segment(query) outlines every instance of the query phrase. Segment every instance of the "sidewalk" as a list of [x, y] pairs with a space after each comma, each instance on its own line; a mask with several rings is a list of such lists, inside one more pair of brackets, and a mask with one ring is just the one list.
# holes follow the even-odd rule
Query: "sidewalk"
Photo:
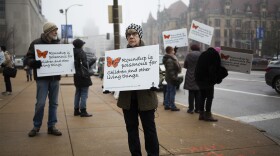
[[[121, 109], [116, 106], [116, 101], [111, 94], [102, 94], [101, 81], [96, 77], [92, 77], [93, 83], [91, 87], [87, 104], [88, 112], [93, 113], [93, 117], [86, 118], [76, 117], [73, 116], [73, 108], [74, 92], [73, 77], [63, 77], [61, 81], [61, 86], [59, 96], [58, 119], [57, 128], [61, 130], [63, 134], [62, 136], [53, 136], [47, 134], [48, 102], [47, 103], [42, 127], [38, 136], [31, 138], [27, 135], [33, 126], [32, 121], [34, 110], [36, 86], [36, 82], [26, 82], [25, 73], [23, 70], [19, 70], [16, 78], [12, 80], [13, 94], [9, 96], [0, 95], [0, 156], [47, 156], [51, 155], [58, 156], [130, 156], [128, 146], [125, 125]], [[201, 121], [198, 120], [198, 114], [189, 115], [185, 112], [186, 108], [180, 108], [185, 110], [179, 112], [165, 111], [162, 105], [162, 99], [159, 99], [159, 106], [156, 114], [156, 123], [160, 146], [160, 155], [203, 156], [280, 156], [280, 146], [255, 128], [249, 125], [218, 116], [219, 122], [214, 123]], [[142, 128], [140, 125], [140, 130], [142, 149], [142, 154], [146, 156]], [[3, 77], [1, 74], [0, 79], [1, 92], [4, 90]]]

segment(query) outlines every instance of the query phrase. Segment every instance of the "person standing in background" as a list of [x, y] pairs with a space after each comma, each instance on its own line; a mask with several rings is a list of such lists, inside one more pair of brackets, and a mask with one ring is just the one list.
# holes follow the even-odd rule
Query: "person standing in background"
[[[191, 51], [186, 57], [184, 63], [184, 68], [187, 69], [185, 77], [184, 89], [189, 90], [189, 94], [188, 98], [189, 108], [187, 111], [187, 113], [193, 114], [193, 112], [198, 113], [199, 113], [199, 107], [200, 93], [199, 88], [195, 81], [195, 77], [194, 75], [197, 62], [200, 55], [201, 55], [200, 48], [198, 45], [194, 44], [190, 47]], [[194, 104], [195, 102], [195, 106]]]
[[[13, 64], [12, 57], [8, 51], [6, 51], [6, 47], [5, 46], [1, 46], [1, 51], [5, 52], [4, 53], [4, 58], [5, 62], [4, 60], [2, 64], [1, 62], [1, 67], [3, 68], [5, 67], [14, 68]], [[11, 83], [10, 76], [3, 74], [4, 78], [4, 79], [6, 90], [5, 92], [2, 92], [2, 95], [11, 95], [12, 93], [12, 87]]]
[[174, 48], [167, 46], [166, 49], [166, 55], [164, 55], [163, 59], [163, 63], [165, 66], [166, 71], [165, 74], [165, 78], [167, 83], [166, 94], [164, 99], [165, 109], [166, 110], [176, 111], [180, 111], [180, 109], [175, 106], [176, 87], [176, 86], [180, 80], [178, 79], [178, 75], [181, 71], [181, 67], [177, 58], [175, 54]]
[[85, 43], [85, 42], [79, 39], [77, 39], [73, 41], [74, 49], [75, 70], [76, 72], [74, 75], [74, 84], [76, 89], [75, 93], [74, 104], [74, 116], [76, 116], [80, 115], [80, 117], [91, 117], [92, 115], [93, 114], [89, 114], [86, 109], [86, 104], [88, 96], [89, 86], [93, 85], [91, 79], [88, 73], [87, 72], [88, 76], [82, 76], [82, 73], [81, 68], [86, 68], [86, 69], [94, 64], [96, 60], [95, 59], [91, 59], [88, 63], [86, 53], [84, 52], [82, 48]]

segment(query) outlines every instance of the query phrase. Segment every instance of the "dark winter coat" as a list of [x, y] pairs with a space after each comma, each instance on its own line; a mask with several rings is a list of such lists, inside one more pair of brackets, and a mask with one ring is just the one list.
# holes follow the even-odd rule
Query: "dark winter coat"
[[206, 89], [212, 87], [217, 83], [219, 83], [218, 76], [219, 70], [221, 66], [221, 60], [219, 54], [212, 48], [208, 48], [207, 51], [203, 52], [200, 56], [197, 63], [196, 67], [195, 76], [195, 80], [198, 85], [200, 89]]
[[[158, 101], [156, 92], [148, 89], [146, 90], [136, 90], [124, 91], [120, 91], [118, 100], [117, 105], [119, 107], [123, 109], [129, 110], [130, 108], [132, 98], [133, 99], [138, 101], [138, 110], [143, 111], [153, 110], [157, 108], [158, 104]], [[144, 44], [142, 40], [140, 46], [144, 46]], [[130, 47], [128, 46], [128, 48], [132, 48]]]
[[199, 90], [199, 88], [196, 82], [195, 81], [195, 76], [194, 76], [196, 65], [200, 55], [201, 55], [201, 52], [199, 51], [193, 51], [189, 53], [186, 57], [184, 63], [184, 68], [187, 69], [185, 77], [184, 89], [191, 90]]
[[87, 57], [85, 52], [80, 48], [74, 48], [74, 61], [76, 74], [75, 72], [74, 77], [74, 83], [75, 87], [81, 88], [82, 87], [88, 87], [92, 85], [92, 82], [90, 76], [85, 78], [86, 77], [82, 77], [81, 70], [81, 63], [79, 62], [82, 62], [82, 65], [86, 68], [90, 67], [91, 66], [95, 63], [95, 60], [93, 59], [89, 61], [87, 61]]
[[50, 42], [48, 42], [46, 37], [43, 33], [41, 36], [41, 37], [33, 41], [30, 45], [28, 51], [26, 55], [27, 63], [29, 66], [30, 67], [34, 69], [33, 71], [34, 75], [34, 80], [60, 80], [61, 78], [61, 76], [60, 75], [48, 76], [41, 77], [37, 77], [37, 68], [35, 68], [35, 61], [36, 63], [35, 54], [35, 50], [34, 45], [37, 44], [58, 44], [59, 42], [59, 40], [53, 40]]
[[163, 59], [163, 63], [165, 67], [166, 71], [165, 72], [165, 79], [168, 84], [172, 84], [172, 85], [176, 86], [181, 82], [183, 81], [178, 78], [178, 75], [181, 71], [181, 67], [175, 55], [173, 56], [167, 54], [165, 55], [164, 55]]

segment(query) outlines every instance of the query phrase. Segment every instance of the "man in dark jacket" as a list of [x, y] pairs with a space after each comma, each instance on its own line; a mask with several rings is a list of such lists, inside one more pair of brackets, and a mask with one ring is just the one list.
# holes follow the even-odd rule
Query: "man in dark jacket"
[[180, 81], [178, 77], [178, 75], [181, 71], [181, 67], [177, 58], [175, 54], [174, 48], [167, 46], [166, 49], [166, 54], [163, 58], [163, 63], [165, 66], [166, 72], [165, 79], [167, 83], [166, 93], [164, 101], [165, 109], [166, 110], [177, 111], [181, 110], [175, 106], [175, 102], [176, 88], [177, 84], [181, 82]]
[[26, 56], [27, 60], [27, 64], [33, 69], [34, 80], [36, 80], [37, 89], [36, 93], [35, 116], [34, 114], [33, 123], [34, 127], [33, 128], [29, 133], [29, 137], [33, 137], [36, 136], [39, 131], [42, 124], [42, 119], [43, 121], [45, 102], [48, 95], [49, 100], [49, 104], [48, 127], [48, 134], [51, 134], [56, 136], [60, 136], [63, 134], [54, 126], [57, 122], [57, 108], [58, 104], [59, 82], [61, 78], [61, 76], [60, 75], [37, 77], [37, 69], [39, 69], [42, 65], [41, 61], [35, 59], [35, 52], [34, 45], [37, 44], [58, 44], [59, 42], [57, 35], [57, 31], [58, 29], [57, 27], [54, 23], [48, 22], [44, 24], [43, 28], [43, 32], [41, 35], [41, 37], [35, 40], [31, 43], [27, 53]]
[[77, 72], [74, 75], [74, 84], [76, 88], [74, 102], [74, 116], [78, 116], [79, 115], [82, 117], [91, 117], [92, 115], [93, 114], [88, 114], [86, 110], [86, 103], [88, 96], [88, 92], [89, 88], [92, 84], [92, 83], [88, 70], [86, 70], [82, 71], [82, 68], [87, 69], [94, 64], [96, 60], [94, 59], [89, 60], [89, 62], [87, 61], [87, 57], [85, 52], [84, 52], [82, 48], [85, 43], [85, 42], [79, 39], [77, 39], [73, 41], [74, 49], [75, 71]]
[[218, 78], [218, 73], [221, 65], [221, 61], [220, 57], [218, 53], [215, 49], [210, 47], [206, 51], [201, 54], [198, 60], [195, 72], [195, 80], [200, 89], [201, 97], [200, 102], [200, 113], [199, 120], [203, 120], [213, 122], [219, 121], [217, 119], [213, 118], [211, 111], [212, 103], [214, 96], [214, 86], [216, 83], [220, 83], [220, 81]]
[[[158, 104], [158, 100], [155, 91], [151, 90], [131, 90], [127, 91], [120, 91], [117, 106], [123, 109], [124, 119], [126, 124], [126, 128], [128, 133], [128, 138], [129, 148], [132, 156], [141, 156], [141, 149], [139, 135], [139, 129], [138, 114], [141, 120], [144, 132], [145, 142], [145, 148], [147, 152], [147, 155], [152, 156], [159, 156], [159, 145], [154, 118], [155, 118], [154, 114]], [[126, 36], [128, 43], [127, 47], [132, 48], [141, 46], [145, 46], [141, 39], [143, 34], [141, 26], [134, 24], [130, 24], [126, 30]]]

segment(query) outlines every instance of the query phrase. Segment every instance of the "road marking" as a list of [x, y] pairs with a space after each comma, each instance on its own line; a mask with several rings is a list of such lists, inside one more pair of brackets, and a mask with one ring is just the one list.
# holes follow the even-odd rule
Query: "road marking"
[[266, 81], [262, 81], [254, 80], [245, 79], [231, 78], [227, 78], [225, 79], [234, 80], [244, 81], [257, 82], [263, 82], [264, 83]]
[[239, 93], [247, 94], [251, 95], [260, 96], [267, 97], [276, 98], [280, 98], [279, 96], [273, 96], [261, 94], [247, 92], [235, 90], [221, 88], [215, 87], [215, 89], [220, 90], [232, 92]]
[[255, 115], [247, 116], [236, 117], [235, 119], [248, 123], [262, 121], [266, 120], [270, 120], [280, 118], [280, 111], [276, 111], [278, 112], [272, 112], [268, 113], [260, 114]]

